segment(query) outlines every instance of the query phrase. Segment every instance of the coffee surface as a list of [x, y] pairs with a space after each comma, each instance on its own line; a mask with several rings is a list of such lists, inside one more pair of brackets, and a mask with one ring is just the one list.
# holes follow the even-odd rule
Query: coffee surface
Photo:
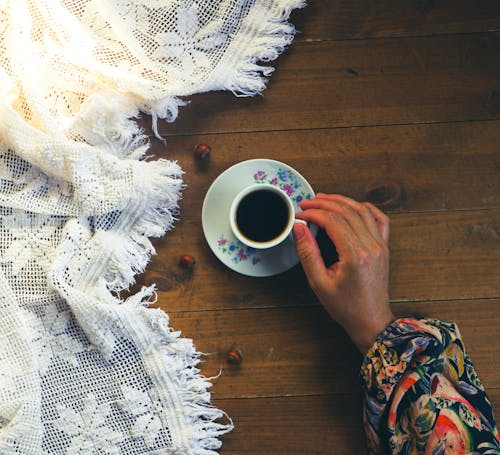
[[273, 191], [267, 190], [257, 190], [243, 197], [238, 206], [236, 214], [236, 223], [241, 233], [250, 240], [257, 242], [265, 242], [273, 240], [280, 235], [287, 226], [288, 218], [288, 206], [280, 195]]

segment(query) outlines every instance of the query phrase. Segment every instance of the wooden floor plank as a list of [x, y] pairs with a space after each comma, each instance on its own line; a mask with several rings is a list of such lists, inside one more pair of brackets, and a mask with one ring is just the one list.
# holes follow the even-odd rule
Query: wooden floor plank
[[[391, 272], [390, 293], [392, 300], [427, 300], [492, 297], [500, 297], [500, 284], [498, 278], [500, 267], [500, 209], [420, 213], [394, 213], [391, 218]], [[299, 266], [270, 279], [258, 279], [240, 275], [224, 266], [210, 250], [203, 235], [200, 221], [187, 222], [181, 220], [177, 228], [163, 239], [156, 242], [158, 253], [149, 266], [145, 274], [139, 278], [139, 284], [157, 283], [161, 300], [168, 311], [184, 310], [223, 309], [293, 305], [307, 305], [314, 300]], [[198, 260], [195, 268], [192, 272], [181, 269], [178, 265], [178, 258], [183, 254], [192, 254]]]
[[159, 130], [163, 135], [223, 132], [282, 130], [355, 126], [491, 119], [500, 117], [499, 85], [500, 61], [497, 57], [500, 44], [500, 33], [480, 34], [334, 42], [296, 43], [277, 63], [278, 70], [272, 77], [272, 82], [262, 98], [238, 98], [228, 93], [211, 93], [194, 96], [190, 105], [181, 109], [179, 119], [173, 124], [159, 123]]
[[[186, 336], [194, 339], [198, 350], [211, 354], [204, 359], [202, 370], [205, 375], [214, 376], [221, 367], [224, 373], [216, 382], [214, 389], [218, 398], [264, 397], [277, 396], [310, 395], [356, 392], [359, 388], [358, 373], [361, 362], [361, 356], [344, 332], [320, 307], [294, 308], [283, 306], [282, 308], [241, 310], [232, 311], [170, 312], [172, 326]], [[498, 375], [497, 360], [500, 356], [500, 299], [490, 300], [398, 303], [392, 305], [396, 317], [403, 317], [415, 312], [427, 317], [454, 321], [459, 325], [466, 347], [486, 388], [500, 388], [500, 379]], [[225, 354], [234, 343], [243, 352], [243, 362], [239, 365], [231, 365], [226, 361]]]
[[[224, 267], [208, 248], [201, 229], [200, 214], [203, 197], [214, 178], [227, 167], [244, 159], [266, 157], [288, 162], [302, 172], [319, 191], [343, 193], [364, 200], [369, 181], [395, 181], [402, 189], [402, 202], [391, 210], [391, 274], [390, 293], [396, 317], [412, 312], [457, 322], [472, 358], [496, 409], [500, 406], [500, 384], [497, 359], [500, 353], [500, 193], [498, 148], [500, 119], [500, 32], [500, 9], [496, 0], [480, 0], [472, 6], [465, 0], [358, 1], [352, 2], [325, 0], [293, 14], [292, 21], [303, 31], [291, 48], [275, 63], [277, 69], [263, 97], [241, 99], [225, 92], [195, 95], [190, 106], [181, 109], [176, 125], [160, 124], [160, 132], [168, 137], [166, 149], [157, 141], [151, 151], [159, 157], [177, 159], [187, 172], [181, 219], [175, 231], [156, 243], [158, 254], [140, 283], [158, 282], [158, 305], [170, 314], [172, 327], [193, 338], [198, 350], [211, 353], [201, 366], [203, 373], [212, 377], [223, 366], [222, 376], [213, 382], [214, 404], [229, 412], [237, 429], [225, 438], [222, 454], [361, 454], [365, 450], [361, 416], [362, 395], [356, 378], [361, 357], [343, 331], [324, 312], [309, 289], [300, 267], [272, 279], [257, 279], [241, 276]], [[209, 162], [195, 163], [190, 151], [197, 142], [207, 142], [214, 148]], [[243, 351], [242, 365], [228, 365], [223, 355], [234, 342]], [[179, 269], [178, 256], [190, 252], [198, 261], [193, 271]]]
[[235, 429], [223, 438], [222, 455], [236, 454], [283, 455], [295, 454], [320, 455], [330, 454], [335, 455], [356, 455], [366, 453], [361, 413], [361, 397], [354, 394], [345, 396], [298, 397], [288, 398], [264, 398], [244, 400], [216, 400], [215, 404], [225, 410], [234, 419]]
[[[367, 186], [371, 183], [395, 182], [402, 190], [401, 202], [388, 211], [415, 211], [490, 208], [500, 206], [500, 158], [497, 145], [500, 141], [500, 121], [475, 122], [355, 128], [209, 135], [180, 136], [168, 138], [166, 147], [158, 141], [154, 141], [150, 152], [158, 157], [176, 159], [185, 171], [185, 199], [181, 203], [181, 218], [187, 221], [199, 220], [204, 195], [215, 178], [230, 166], [243, 159], [268, 158], [288, 163], [304, 175], [316, 191], [346, 194], [358, 200], [366, 200]], [[212, 148], [211, 158], [207, 162], [201, 163], [193, 159], [192, 149], [199, 142], [207, 142]]]
[[391, 257], [391, 281], [392, 299], [437, 299], [479, 297], [493, 297], [500, 296], [500, 284], [498, 278], [500, 267], [500, 210], [493, 210], [453, 212], [426, 214], [393, 215], [392, 236], [390, 241]]
[[[366, 453], [365, 439], [361, 416], [361, 397], [357, 394], [342, 396], [326, 396], [246, 399], [242, 400], [215, 400], [216, 404], [227, 412], [234, 419], [235, 431], [223, 437], [223, 446], [221, 454], [284, 455], [294, 454], [321, 455], [327, 454], [338, 455], [356, 455]], [[490, 391], [489, 396], [498, 418], [500, 406], [500, 389]]]
[[497, 0], [476, 0], [472, 6], [469, 0], [443, 0], [436, 2], [429, 0], [412, 0], [403, 2], [399, 0], [382, 0], [375, 2], [368, 0], [349, 1], [329, 0], [310, 1], [305, 9], [293, 11], [291, 21], [301, 33], [297, 35], [296, 40], [329, 40], [371, 38], [395, 36], [413, 36], [446, 33], [468, 33], [500, 29], [500, 6]]
[[[496, 409], [500, 406], [500, 384], [497, 359], [500, 353], [500, 241], [500, 193], [498, 148], [500, 125], [500, 33], [490, 32], [500, 28], [500, 9], [496, 0], [477, 0], [472, 8], [468, 0], [347, 1], [325, 0], [293, 14], [292, 21], [303, 31], [291, 48], [275, 64], [276, 70], [263, 97], [238, 99], [226, 92], [194, 95], [190, 106], [181, 109], [179, 119], [174, 125], [160, 124], [160, 132], [168, 137], [166, 150], [157, 141], [151, 151], [161, 158], [178, 159], [187, 172], [181, 219], [175, 230], [156, 243], [158, 254], [140, 283], [158, 282], [158, 305], [170, 314], [171, 326], [194, 340], [198, 350], [211, 353], [200, 367], [207, 376], [215, 375], [222, 365], [223, 375], [213, 382], [214, 404], [229, 412], [237, 429], [225, 438], [222, 454], [364, 454], [364, 437], [361, 422], [361, 392], [356, 379], [361, 357], [343, 332], [319, 307], [299, 267], [273, 279], [257, 279], [241, 276], [223, 266], [207, 247], [201, 228], [200, 213], [203, 197], [214, 178], [225, 168], [243, 159], [266, 157], [288, 162], [306, 175], [316, 189], [364, 198], [367, 184], [373, 180], [397, 182], [403, 190], [402, 202], [391, 211], [391, 295], [396, 316], [407, 315], [410, 311], [458, 322], [467, 347]], [[190, 150], [196, 142], [208, 142], [214, 147], [210, 162], [194, 163]], [[234, 342], [242, 350], [244, 359], [240, 366], [228, 365], [223, 355]], [[177, 266], [180, 254], [192, 253], [198, 262], [192, 271]]]

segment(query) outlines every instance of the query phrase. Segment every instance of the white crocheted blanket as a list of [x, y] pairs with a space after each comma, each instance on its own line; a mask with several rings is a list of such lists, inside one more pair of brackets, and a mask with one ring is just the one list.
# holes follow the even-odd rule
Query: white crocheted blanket
[[180, 167], [173, 161], [145, 161], [149, 141], [133, 120], [141, 110], [153, 116], [155, 132], [157, 119], [174, 120], [182, 103], [178, 97], [211, 90], [232, 90], [235, 94], [252, 95], [260, 92], [273, 68], [256, 64], [259, 60], [272, 61], [293, 39], [294, 29], [287, 21], [290, 11], [304, 4], [299, 0], [0, 0], [0, 454], [212, 454], [221, 446], [218, 437], [233, 427], [219, 422], [224, 413], [210, 405], [209, 383], [197, 370], [198, 355], [190, 339], [183, 339], [169, 327], [168, 316], [160, 310], [146, 308], [155, 289], [146, 288], [123, 302], [116, 293], [132, 284], [136, 273], [143, 271], [154, 249], [147, 237], [163, 235], [172, 225], [182, 184]]

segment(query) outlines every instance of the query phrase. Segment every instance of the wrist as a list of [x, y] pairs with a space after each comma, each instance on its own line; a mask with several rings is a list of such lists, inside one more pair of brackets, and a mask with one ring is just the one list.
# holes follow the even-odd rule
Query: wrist
[[360, 325], [359, 323], [352, 327], [344, 327], [349, 336], [363, 356], [365, 355], [382, 332], [396, 319], [390, 310], [379, 315], [375, 318], [371, 318]]

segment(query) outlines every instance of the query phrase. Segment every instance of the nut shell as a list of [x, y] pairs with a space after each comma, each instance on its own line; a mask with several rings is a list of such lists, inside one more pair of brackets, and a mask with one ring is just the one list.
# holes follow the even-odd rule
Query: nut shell
[[203, 160], [207, 159], [210, 155], [211, 151], [211, 147], [208, 145], [204, 143], [200, 143], [195, 146], [193, 152], [195, 159], [199, 160]]
[[196, 262], [195, 258], [191, 255], [187, 254], [186, 255], [182, 255], [179, 260], [179, 265], [183, 268], [188, 269], [192, 269], [196, 263]]
[[242, 360], [243, 360], [242, 356], [242, 352], [238, 349], [231, 349], [231, 350], [227, 352], [226, 357], [227, 361], [232, 364], [241, 364]]

